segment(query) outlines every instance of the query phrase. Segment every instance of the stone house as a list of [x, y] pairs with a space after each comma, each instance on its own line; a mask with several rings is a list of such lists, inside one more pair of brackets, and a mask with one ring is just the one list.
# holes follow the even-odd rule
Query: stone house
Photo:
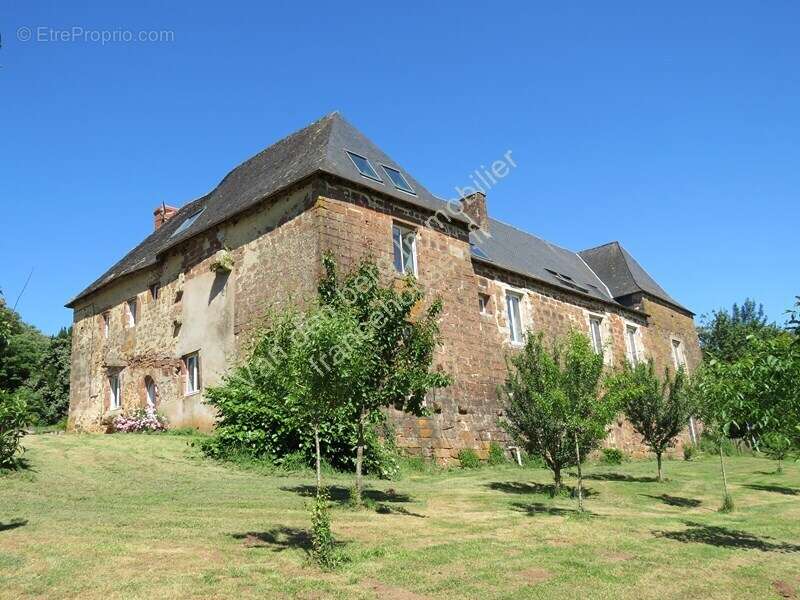
[[[73, 344], [69, 425], [71, 430], [100, 431], [109, 417], [134, 407], [155, 406], [173, 425], [212, 429], [215, 413], [202, 400], [203, 387], [217, 383], [246, 346], [249, 335], [268, 311], [305, 303], [315, 294], [323, 253], [330, 250], [344, 269], [366, 256], [375, 258], [387, 278], [413, 271], [430, 296], [443, 298], [442, 343], [435, 362], [453, 377], [453, 386], [430, 395], [431, 415], [423, 418], [393, 413], [400, 446], [445, 460], [467, 446], [483, 451], [491, 441], [505, 439], [496, 422], [501, 414], [496, 391], [506, 372], [505, 356], [522, 344], [526, 330], [558, 336], [572, 328], [585, 331], [609, 367], [651, 356], [659, 370], [682, 363], [691, 371], [701, 358], [692, 312], [676, 302], [617, 241], [578, 253], [566, 250], [488, 216], [485, 193], [478, 189], [455, 203], [439, 199], [335, 112], [265, 149], [230, 172], [212, 192], [177, 209], [163, 204], [154, 210], [154, 232], [66, 305], [74, 310]], [[609, 436], [610, 443], [632, 451], [639, 444], [631, 429], [620, 419]]]

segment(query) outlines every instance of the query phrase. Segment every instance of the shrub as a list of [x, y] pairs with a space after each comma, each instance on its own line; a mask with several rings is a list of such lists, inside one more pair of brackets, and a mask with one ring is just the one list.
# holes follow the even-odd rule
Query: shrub
[[460, 463], [461, 468], [466, 469], [473, 469], [481, 467], [482, 463], [474, 449], [466, 448], [459, 451], [457, 457]]
[[152, 407], [142, 409], [137, 409], [128, 414], [125, 414], [115, 417], [112, 422], [112, 427], [115, 432], [126, 433], [136, 433], [165, 431], [167, 424], [166, 419], [157, 413]]
[[487, 461], [489, 465], [498, 465], [506, 463], [507, 459], [504, 448], [499, 444], [495, 442], [492, 442], [489, 447], [488, 457]]
[[320, 567], [330, 570], [341, 564], [341, 556], [337, 554], [331, 529], [329, 500], [326, 492], [322, 491], [316, 495], [311, 511], [312, 528], [311, 533], [311, 555]]
[[693, 445], [687, 444], [683, 446], [683, 457], [685, 461], [691, 461], [697, 454], [697, 448]]
[[13, 394], [0, 389], [0, 468], [12, 468], [15, 463], [15, 456], [22, 451], [21, 440], [25, 432], [25, 428], [28, 423], [28, 417], [27, 406], [21, 394]]
[[779, 474], [783, 472], [782, 462], [794, 454], [794, 448], [791, 440], [787, 437], [776, 432], [770, 432], [762, 437], [760, 441], [760, 448], [765, 455], [777, 462], [776, 471]]
[[602, 451], [603, 456], [602, 460], [605, 464], [612, 465], [621, 465], [625, 461], [626, 457], [624, 453], [620, 449], [614, 448], [603, 448]]

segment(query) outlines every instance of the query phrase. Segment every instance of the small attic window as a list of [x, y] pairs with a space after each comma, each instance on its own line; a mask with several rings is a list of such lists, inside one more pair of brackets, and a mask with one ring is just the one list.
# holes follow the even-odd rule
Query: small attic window
[[362, 156], [349, 151], [346, 151], [351, 160], [361, 175], [370, 179], [383, 183], [383, 181], [368, 159]]
[[588, 289], [579, 285], [569, 276], [547, 268], [545, 270], [552, 275], [559, 281], [563, 284], [571, 288], [575, 289], [584, 293], [588, 293]]
[[470, 248], [471, 252], [471, 254], [480, 258], [486, 259], [488, 260], [489, 258], [487, 254], [480, 248], [476, 246], [472, 245]]
[[190, 228], [196, 220], [204, 211], [205, 206], [198, 211], [194, 213], [185, 219], [181, 224], [169, 237], [174, 237], [182, 233]]
[[381, 165], [385, 173], [397, 189], [415, 195], [415, 192], [403, 175], [400, 171], [391, 167], [385, 165]]

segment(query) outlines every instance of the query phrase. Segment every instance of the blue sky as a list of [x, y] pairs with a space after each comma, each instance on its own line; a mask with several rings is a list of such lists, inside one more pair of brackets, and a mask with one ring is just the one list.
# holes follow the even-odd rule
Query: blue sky
[[[195, 2], [75, 3], [33, 1], [0, 6], [0, 91], [0, 205], [2, 216], [0, 287], [12, 305], [32, 268], [34, 273], [18, 307], [24, 318], [50, 334], [72, 321], [63, 304], [151, 232], [153, 208], [162, 201], [179, 205], [212, 189], [232, 167], [283, 136], [336, 108], [437, 195], [453, 198], [455, 187], [469, 184], [469, 174], [511, 150], [518, 167], [489, 192], [490, 214], [575, 251], [618, 239], [676, 299], [701, 314], [749, 296], [763, 302], [770, 318], [781, 320], [799, 292], [797, 210], [800, 181], [800, 35], [800, 5], [791, 2], [613, 3], [386, 3], [373, 5], [227, 2], [200, 7]], [[93, 42], [103, 31], [171, 31], [172, 42]], [[53, 39], [78, 27], [71, 42]]]

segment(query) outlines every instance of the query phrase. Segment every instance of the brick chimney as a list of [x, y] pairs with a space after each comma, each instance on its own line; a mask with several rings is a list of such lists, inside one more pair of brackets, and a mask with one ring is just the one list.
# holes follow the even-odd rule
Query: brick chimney
[[161, 203], [163, 204], [159, 206], [154, 210], [154, 229], [157, 230], [178, 212], [178, 209], [172, 206]]
[[462, 213], [467, 217], [470, 222], [470, 230], [480, 229], [485, 232], [489, 232], [489, 224], [486, 203], [486, 194], [479, 190], [460, 199]]

